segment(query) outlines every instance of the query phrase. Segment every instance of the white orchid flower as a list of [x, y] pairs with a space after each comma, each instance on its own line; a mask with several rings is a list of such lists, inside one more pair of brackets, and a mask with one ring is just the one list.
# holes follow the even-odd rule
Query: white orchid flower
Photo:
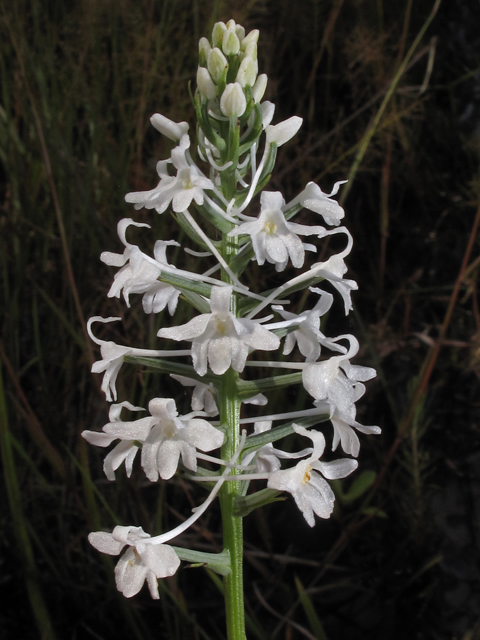
[[174, 374], [170, 374], [171, 377], [179, 382], [184, 386], [189, 387], [194, 387], [192, 394], [191, 407], [193, 411], [200, 411], [204, 410], [208, 417], [212, 417], [218, 415], [219, 411], [214, 397], [216, 394], [214, 385], [211, 383], [206, 384], [194, 379], [179, 375]]
[[175, 312], [180, 292], [171, 285], [158, 281], [163, 268], [167, 267], [172, 270], [173, 266], [168, 264], [166, 256], [166, 247], [171, 246], [180, 246], [176, 241], [165, 241], [159, 240], [155, 243], [154, 252], [155, 259], [150, 257], [142, 252], [137, 246], [128, 242], [126, 238], [126, 231], [129, 226], [145, 227], [150, 228], [150, 224], [138, 223], [129, 218], [120, 220], [117, 227], [119, 237], [125, 248], [123, 255], [110, 252], [102, 252], [100, 259], [109, 266], [118, 266], [122, 268], [114, 275], [114, 281], [107, 296], [120, 298], [121, 291], [127, 304], [130, 308], [129, 294], [144, 294], [142, 302], [145, 313], [158, 313], [167, 307], [171, 316]]
[[285, 320], [298, 325], [298, 329], [287, 334], [283, 351], [284, 355], [289, 355], [293, 350], [296, 342], [302, 355], [306, 358], [306, 362], [315, 362], [319, 357], [321, 353], [321, 345], [336, 351], [345, 352], [345, 348], [325, 336], [320, 330], [320, 317], [324, 315], [330, 308], [333, 302], [333, 295], [316, 288], [310, 288], [311, 291], [320, 295], [320, 299], [312, 310], [306, 311], [298, 315], [284, 310], [282, 306], [272, 306], [273, 310], [278, 312]]
[[91, 545], [100, 552], [113, 556], [119, 555], [125, 546], [130, 546], [119, 560], [115, 569], [116, 588], [128, 599], [138, 593], [146, 580], [153, 599], [159, 599], [158, 584], [158, 579], [169, 577], [175, 574], [180, 564], [180, 560], [172, 547], [165, 544], [151, 545], [144, 542], [151, 537], [141, 527], [125, 526], [116, 526], [112, 533], [102, 532], [93, 532], [89, 534], [88, 539]]
[[[360, 446], [360, 442], [354, 429], [366, 434], [381, 434], [381, 429], [377, 426], [366, 426], [362, 425], [355, 420], [355, 415], [356, 411], [353, 405], [348, 413], [343, 413], [337, 410], [331, 415], [330, 419], [334, 429], [334, 435], [332, 445], [332, 451], [335, 451], [340, 442], [343, 451], [347, 454], [357, 457], [359, 453]], [[357, 395], [357, 399], [363, 395], [364, 389], [363, 385], [356, 384], [355, 390], [363, 387], [361, 394]]]
[[118, 317], [114, 317], [104, 318], [100, 316], [94, 316], [87, 321], [87, 330], [88, 334], [93, 341], [100, 346], [102, 360], [93, 363], [91, 370], [94, 373], [104, 373], [101, 388], [109, 402], [117, 399], [116, 382], [117, 377], [124, 361], [124, 357], [128, 355], [142, 357], [175, 357], [181, 355], [190, 355], [190, 351], [173, 351], [142, 349], [118, 345], [112, 341], [105, 341], [98, 338], [94, 335], [91, 329], [91, 325], [95, 322], [108, 323], [122, 320]]
[[[323, 193], [319, 186], [313, 182], [309, 182], [304, 189], [295, 200], [300, 202], [302, 206], [321, 215], [327, 224], [337, 226], [345, 214], [344, 209], [334, 200], [329, 199], [338, 192], [340, 186], [348, 181], [344, 181], [336, 182], [330, 194]], [[287, 207], [290, 207], [292, 203], [288, 203]]]
[[138, 443], [143, 443], [147, 437], [154, 422], [152, 416], [129, 422], [123, 422], [120, 418], [122, 408], [126, 408], [132, 411], [144, 411], [143, 407], [134, 407], [129, 401], [116, 404], [112, 404], [109, 413], [109, 422], [102, 428], [102, 432], [83, 431], [81, 435], [92, 445], [103, 447], [107, 447], [115, 440], [120, 439], [120, 441], [104, 459], [104, 471], [107, 478], [111, 481], [115, 481], [115, 472], [124, 461], [127, 478], [131, 476], [134, 460], [139, 449]]
[[159, 337], [172, 339], [178, 341], [184, 340], [192, 341], [192, 359], [195, 370], [201, 377], [207, 373], [207, 361], [214, 374], [221, 375], [226, 372], [231, 365], [235, 371], [243, 372], [249, 349], [274, 350], [279, 347], [280, 339], [262, 326], [258, 321], [237, 318], [230, 312], [231, 286], [212, 286], [210, 302], [211, 312], [197, 316], [183, 326], [161, 329], [158, 333]]
[[345, 314], [348, 315], [349, 311], [353, 309], [351, 298], [351, 292], [358, 289], [358, 284], [354, 281], [343, 277], [347, 270], [343, 257], [338, 254], [330, 257], [326, 262], [311, 266], [311, 272], [314, 271], [316, 275], [322, 277], [329, 282], [338, 290], [342, 297], [344, 302]]
[[179, 417], [174, 399], [155, 398], [149, 402], [149, 410], [153, 417], [152, 427], [142, 447], [142, 466], [149, 480], [153, 482], [157, 481], [159, 476], [165, 480], [170, 479], [176, 472], [180, 456], [184, 465], [193, 472], [197, 470], [197, 459], [196, 450], [207, 452], [221, 447], [224, 440], [224, 434], [205, 420], [193, 417], [189, 415]]
[[347, 476], [358, 467], [357, 460], [347, 459], [337, 460], [330, 462], [319, 462], [325, 448], [325, 439], [322, 433], [315, 431], [310, 431], [297, 425], [293, 425], [295, 432], [311, 439], [314, 446], [310, 458], [301, 461], [293, 468], [274, 472], [270, 477], [267, 484], [268, 488], [290, 492], [297, 505], [302, 512], [309, 526], [313, 527], [315, 523], [314, 514], [327, 520], [333, 511], [335, 495], [329, 485], [324, 479], [339, 479]]
[[[272, 473], [279, 470], [281, 465], [277, 452], [274, 448], [272, 443], [268, 443], [257, 450], [249, 453], [242, 459], [242, 465], [248, 466], [252, 460], [255, 460], [255, 467], [254, 472], [259, 473]], [[272, 421], [259, 421], [254, 423], [254, 434], [259, 434], [270, 430], [272, 425]]]
[[[251, 222], [245, 222], [229, 232], [228, 236], [250, 235], [254, 252], [259, 265], [263, 265], [266, 259], [269, 263], [275, 264], [277, 271], [283, 271], [287, 265], [289, 256], [294, 267], [299, 268], [303, 266], [305, 255], [305, 245], [297, 235], [314, 235], [321, 236], [325, 235], [325, 228], [318, 226], [308, 226], [287, 222], [282, 211], [285, 204], [284, 198], [280, 192], [262, 192], [260, 200], [261, 204], [261, 210], [258, 218]], [[316, 251], [315, 246], [307, 245], [307, 249]]]
[[350, 343], [350, 349], [344, 355], [332, 357], [328, 360], [307, 365], [302, 371], [302, 379], [305, 389], [318, 401], [327, 401], [330, 406], [331, 417], [335, 411], [345, 416], [351, 415], [352, 408], [357, 399], [363, 395], [364, 387], [361, 383], [376, 376], [376, 371], [372, 368], [355, 365], [351, 365], [349, 359], [358, 353], [359, 343], [353, 335], [341, 335], [334, 340], [347, 339]]
[[[280, 459], [296, 459], [304, 457], [311, 454], [313, 450], [310, 447], [299, 452], [285, 452], [279, 449], [274, 448], [273, 443], [267, 443], [258, 449], [247, 454], [242, 460], [242, 466], [248, 466], [253, 459], [255, 466], [253, 473], [259, 473], [270, 474], [279, 470], [281, 465]], [[262, 420], [254, 423], [254, 435], [260, 434], [270, 430], [272, 426], [272, 420]]]
[[[305, 389], [317, 400], [324, 400], [329, 402], [332, 414], [335, 408], [346, 414], [359, 396], [354, 387], [359, 383], [373, 378], [377, 375], [374, 369], [357, 365], [351, 365], [349, 359], [357, 354], [359, 349], [359, 343], [353, 335], [341, 335], [334, 340], [347, 339], [350, 343], [350, 349], [344, 355], [332, 357], [328, 360], [307, 365], [303, 370], [302, 379]], [[363, 396], [363, 384], [361, 388]]]
[[[179, 146], [173, 149], [171, 155], [171, 160], [157, 162], [157, 172], [160, 178], [159, 185], [150, 191], [128, 193], [125, 197], [126, 202], [135, 204], [135, 209], [145, 208], [154, 209], [159, 213], [163, 213], [172, 202], [173, 212], [185, 212], [193, 200], [201, 206], [204, 201], [204, 189], [214, 190], [212, 181], [205, 177], [195, 165], [188, 162], [186, 153], [191, 144], [188, 134], [183, 134]], [[177, 171], [177, 176], [170, 176], [167, 171], [167, 165], [172, 162]]]

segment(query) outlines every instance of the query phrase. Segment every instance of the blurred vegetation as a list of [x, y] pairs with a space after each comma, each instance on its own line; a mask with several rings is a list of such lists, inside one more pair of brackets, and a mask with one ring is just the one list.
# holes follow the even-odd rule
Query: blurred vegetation
[[[85, 319], [93, 315], [123, 316], [124, 304], [106, 298], [112, 275], [98, 259], [102, 250], [118, 251], [117, 220], [132, 215], [123, 194], [152, 186], [156, 159], [169, 156], [170, 145], [148, 125], [152, 112], [193, 122], [187, 83], [195, 78], [197, 43], [216, 21], [233, 18], [248, 29], [260, 28], [260, 68], [270, 76], [266, 97], [277, 104], [275, 123], [296, 113], [305, 119], [297, 142], [282, 147], [271, 186], [291, 198], [311, 179], [328, 192], [335, 181], [350, 178], [341, 195], [356, 246], [349, 260], [349, 276], [359, 281], [354, 314], [345, 319], [329, 317], [326, 334], [353, 332], [364, 346], [359, 362], [379, 369], [361, 405], [360, 422], [382, 426], [383, 436], [363, 438], [358, 475], [336, 487], [337, 505], [334, 517], [310, 530], [291, 500], [254, 512], [246, 521], [246, 567], [249, 637], [264, 639], [472, 639], [480, 637], [479, 571], [480, 465], [479, 441], [480, 317], [477, 295], [478, 249], [480, 70], [479, 6], [466, 0], [443, 0], [440, 6], [432, 0], [299, 0], [250, 0], [246, 2], [219, 0], [18, 0], [0, 6], [0, 243], [1, 249], [0, 440], [5, 488], [0, 494], [1, 594], [0, 629], [4, 639], [223, 638], [223, 606], [217, 577], [184, 567], [174, 578], [161, 582], [160, 605], [143, 593], [129, 602], [115, 592], [111, 562], [89, 547], [85, 537], [92, 530], [133, 522], [155, 532], [177, 521], [197, 498], [182, 481], [152, 487], [140, 474], [128, 483], [120, 472], [116, 484], [103, 479], [101, 451], [89, 450], [79, 435], [83, 429], [99, 429], [107, 420], [107, 405], [89, 368], [97, 356], [85, 332]], [[120, 328], [110, 324], [108, 336], [125, 344], [152, 347], [161, 318], [147, 320], [135, 305]], [[125, 365], [119, 386], [119, 397], [141, 405], [157, 389], [158, 380]], [[220, 543], [218, 514], [214, 510], [182, 542], [217, 551]], [[154, 217], [141, 211], [134, 217], [152, 224], [158, 237], [174, 237], [175, 228], [167, 215]], [[304, 396], [286, 399], [301, 406]]]

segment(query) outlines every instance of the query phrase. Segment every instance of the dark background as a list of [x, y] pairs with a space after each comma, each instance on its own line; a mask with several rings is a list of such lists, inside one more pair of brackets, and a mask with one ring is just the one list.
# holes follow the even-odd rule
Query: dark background
[[[476, 219], [479, 202], [480, 10], [479, 0], [444, 0], [423, 34], [434, 0], [253, 0], [249, 2], [149, 0], [20, 0], [0, 6], [0, 210], [1, 446], [5, 486], [0, 493], [1, 595], [0, 634], [7, 639], [224, 638], [223, 604], [217, 577], [184, 565], [174, 578], [161, 582], [161, 604], [152, 602], [146, 590], [129, 602], [116, 593], [112, 565], [86, 542], [88, 531], [112, 528], [116, 522], [140, 524], [152, 533], [175, 524], [202, 495], [181, 480], [153, 487], [137, 472], [129, 483], [121, 472], [113, 485], [103, 478], [102, 451], [88, 447], [78, 434], [84, 429], [99, 429], [107, 420], [107, 405], [89, 366], [99, 355], [85, 335], [85, 319], [93, 315], [125, 317], [107, 336], [124, 344], [153, 348], [160, 317], [146, 320], [137, 303], [127, 314], [123, 303], [105, 298], [113, 273], [98, 260], [102, 250], [119, 251], [116, 222], [133, 214], [123, 194], [153, 187], [155, 160], [168, 157], [171, 145], [148, 125], [151, 113], [194, 122], [187, 86], [195, 77], [198, 38], [210, 34], [213, 22], [233, 18], [247, 29], [260, 28], [259, 69], [270, 76], [266, 97], [276, 103], [275, 123], [296, 114], [305, 119], [297, 139], [282, 148], [269, 188], [281, 190], [288, 202], [311, 179], [328, 193], [336, 180], [350, 178], [343, 190], [347, 225], [355, 239], [347, 276], [358, 281], [360, 289], [353, 297], [355, 310], [347, 319], [331, 316], [322, 328], [328, 336], [352, 331], [363, 345], [356, 362], [377, 368], [378, 375], [359, 404], [359, 422], [382, 426], [382, 437], [363, 437], [357, 474], [338, 488], [335, 516], [310, 531], [291, 499], [255, 512], [245, 520], [248, 638], [411, 639], [469, 640], [480, 637], [479, 562], [480, 470], [479, 429], [480, 319], [476, 290], [479, 267]], [[149, 374], [124, 365], [118, 387], [120, 397], [143, 406], [161, 382]], [[218, 514], [214, 508], [180, 543], [213, 552], [221, 545]], [[174, 237], [175, 226], [167, 214], [148, 218], [158, 237]], [[308, 399], [293, 392], [290, 397], [273, 399], [271, 407], [301, 405]]]

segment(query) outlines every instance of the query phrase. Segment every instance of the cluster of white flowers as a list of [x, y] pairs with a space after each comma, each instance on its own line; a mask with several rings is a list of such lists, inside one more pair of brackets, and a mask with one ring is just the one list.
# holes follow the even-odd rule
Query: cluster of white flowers
[[[257, 30], [248, 33], [233, 21], [215, 24], [211, 41], [201, 38], [195, 107], [198, 120], [197, 163], [192, 157], [188, 123], [176, 123], [157, 113], [150, 119], [154, 128], [177, 144], [168, 160], [157, 162], [158, 185], [150, 191], [129, 193], [126, 202], [162, 213], [170, 209], [193, 245], [184, 250], [203, 259], [204, 273], [194, 273], [167, 262], [167, 247], [180, 246], [175, 240], [156, 240], [150, 257], [126, 239], [129, 226], [151, 228], [130, 218], [119, 221], [117, 234], [125, 248], [122, 254], [104, 252], [100, 260], [119, 269], [107, 296], [124, 298], [129, 308], [131, 295], [141, 293], [144, 312], [157, 314], [167, 309], [171, 317], [188, 304], [198, 312], [189, 322], [159, 329], [160, 346], [172, 347], [164, 341], [191, 342], [185, 350], [134, 348], [99, 339], [92, 332], [92, 322], [110, 323], [121, 318], [92, 317], [87, 325], [90, 336], [101, 348], [102, 359], [94, 364], [93, 372], [104, 373], [102, 388], [110, 402], [117, 399], [116, 380], [125, 357], [160, 361], [161, 370], [192, 391], [190, 413], [179, 416], [174, 398], [152, 398], [147, 417], [126, 421], [121, 419], [122, 410], [145, 411], [127, 401], [111, 405], [108, 422], [100, 432], [84, 431], [85, 440], [102, 448], [117, 442], [104, 459], [104, 472], [110, 481], [123, 463], [129, 478], [138, 452], [142, 469], [149, 481], [168, 480], [178, 472], [193, 480], [215, 483], [207, 499], [181, 526], [154, 538], [138, 527], [115, 527], [113, 533], [95, 532], [88, 537], [98, 551], [117, 556], [127, 546], [116, 567], [117, 588], [128, 597], [138, 593], [146, 579], [153, 598], [158, 598], [157, 579], [173, 575], [179, 566], [181, 553], [166, 544], [198, 519], [227, 481], [263, 479], [271, 493], [290, 492], [308, 524], [314, 526], [314, 514], [329, 519], [334, 507], [334, 494], [327, 480], [347, 477], [358, 465], [352, 457], [322, 463], [326, 443], [325, 434], [312, 427], [329, 419], [333, 425], [332, 450], [340, 446], [344, 453], [357, 458], [360, 444], [356, 431], [379, 434], [380, 428], [357, 423], [355, 402], [365, 393], [364, 382], [375, 376], [375, 370], [349, 363], [360, 348], [354, 335], [326, 336], [321, 330], [322, 319], [332, 306], [335, 295], [316, 286], [323, 281], [339, 292], [348, 315], [356, 282], [344, 278], [347, 269], [344, 260], [353, 246], [349, 231], [340, 225], [345, 211], [333, 198], [342, 182], [338, 182], [328, 195], [312, 182], [288, 204], [280, 192], [263, 190], [270, 177], [278, 148], [295, 136], [302, 122], [297, 116], [273, 126], [274, 104], [262, 100], [268, 77], [258, 74]], [[222, 412], [222, 379], [231, 369], [239, 375], [250, 366], [296, 370], [296, 377], [278, 375], [253, 382], [238, 376], [238, 400], [264, 406], [270, 390], [301, 383], [312, 398], [312, 406], [303, 411], [265, 415], [231, 424]], [[252, 292], [240, 279], [250, 260], [274, 265], [276, 272], [300, 270], [275, 289]], [[306, 252], [316, 253], [319, 240], [338, 233], [346, 237], [346, 249], [322, 262], [306, 265]], [[271, 444], [291, 432], [310, 440], [314, 444], [296, 453], [286, 453]], [[321, 218], [326, 226], [294, 223], [290, 220], [303, 208]], [[221, 448], [230, 437], [240, 443], [228, 460], [206, 454]], [[299, 290], [313, 299], [308, 308], [297, 313], [289, 298]], [[255, 351], [278, 351], [283, 340], [283, 356], [275, 361], [255, 360]], [[240, 435], [240, 424], [254, 423], [253, 433]], [[191, 373], [181, 376], [171, 358], [183, 358], [182, 371]], [[203, 462], [218, 466], [219, 471], [198, 467]], [[286, 361], [297, 345], [299, 354], [294, 361]], [[252, 393], [240, 394], [242, 382]], [[258, 163], [257, 154], [263, 138], [263, 152]], [[255, 318], [264, 309], [268, 315]]]

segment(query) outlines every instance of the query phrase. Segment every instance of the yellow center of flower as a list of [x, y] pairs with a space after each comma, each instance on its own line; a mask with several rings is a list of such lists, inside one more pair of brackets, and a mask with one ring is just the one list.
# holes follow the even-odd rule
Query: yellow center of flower
[[277, 228], [277, 225], [273, 222], [272, 222], [266, 221], [268, 222], [265, 222], [263, 229], [267, 234], [272, 235], [276, 232]]
[[311, 466], [309, 465], [306, 469], [304, 475], [304, 476], [301, 482], [302, 484], [306, 484], [310, 482], [311, 478]]
[[227, 333], [227, 319], [223, 318], [218, 318], [217, 321], [217, 332], [221, 335], [226, 335]]
[[170, 439], [174, 437], [176, 435], [177, 431], [175, 425], [173, 421], [169, 420], [164, 426], [163, 429], [163, 433], [165, 437], [165, 438]]
[[182, 180], [182, 187], [185, 189], [189, 189], [193, 188], [194, 185], [193, 185], [191, 180], [190, 177]]

